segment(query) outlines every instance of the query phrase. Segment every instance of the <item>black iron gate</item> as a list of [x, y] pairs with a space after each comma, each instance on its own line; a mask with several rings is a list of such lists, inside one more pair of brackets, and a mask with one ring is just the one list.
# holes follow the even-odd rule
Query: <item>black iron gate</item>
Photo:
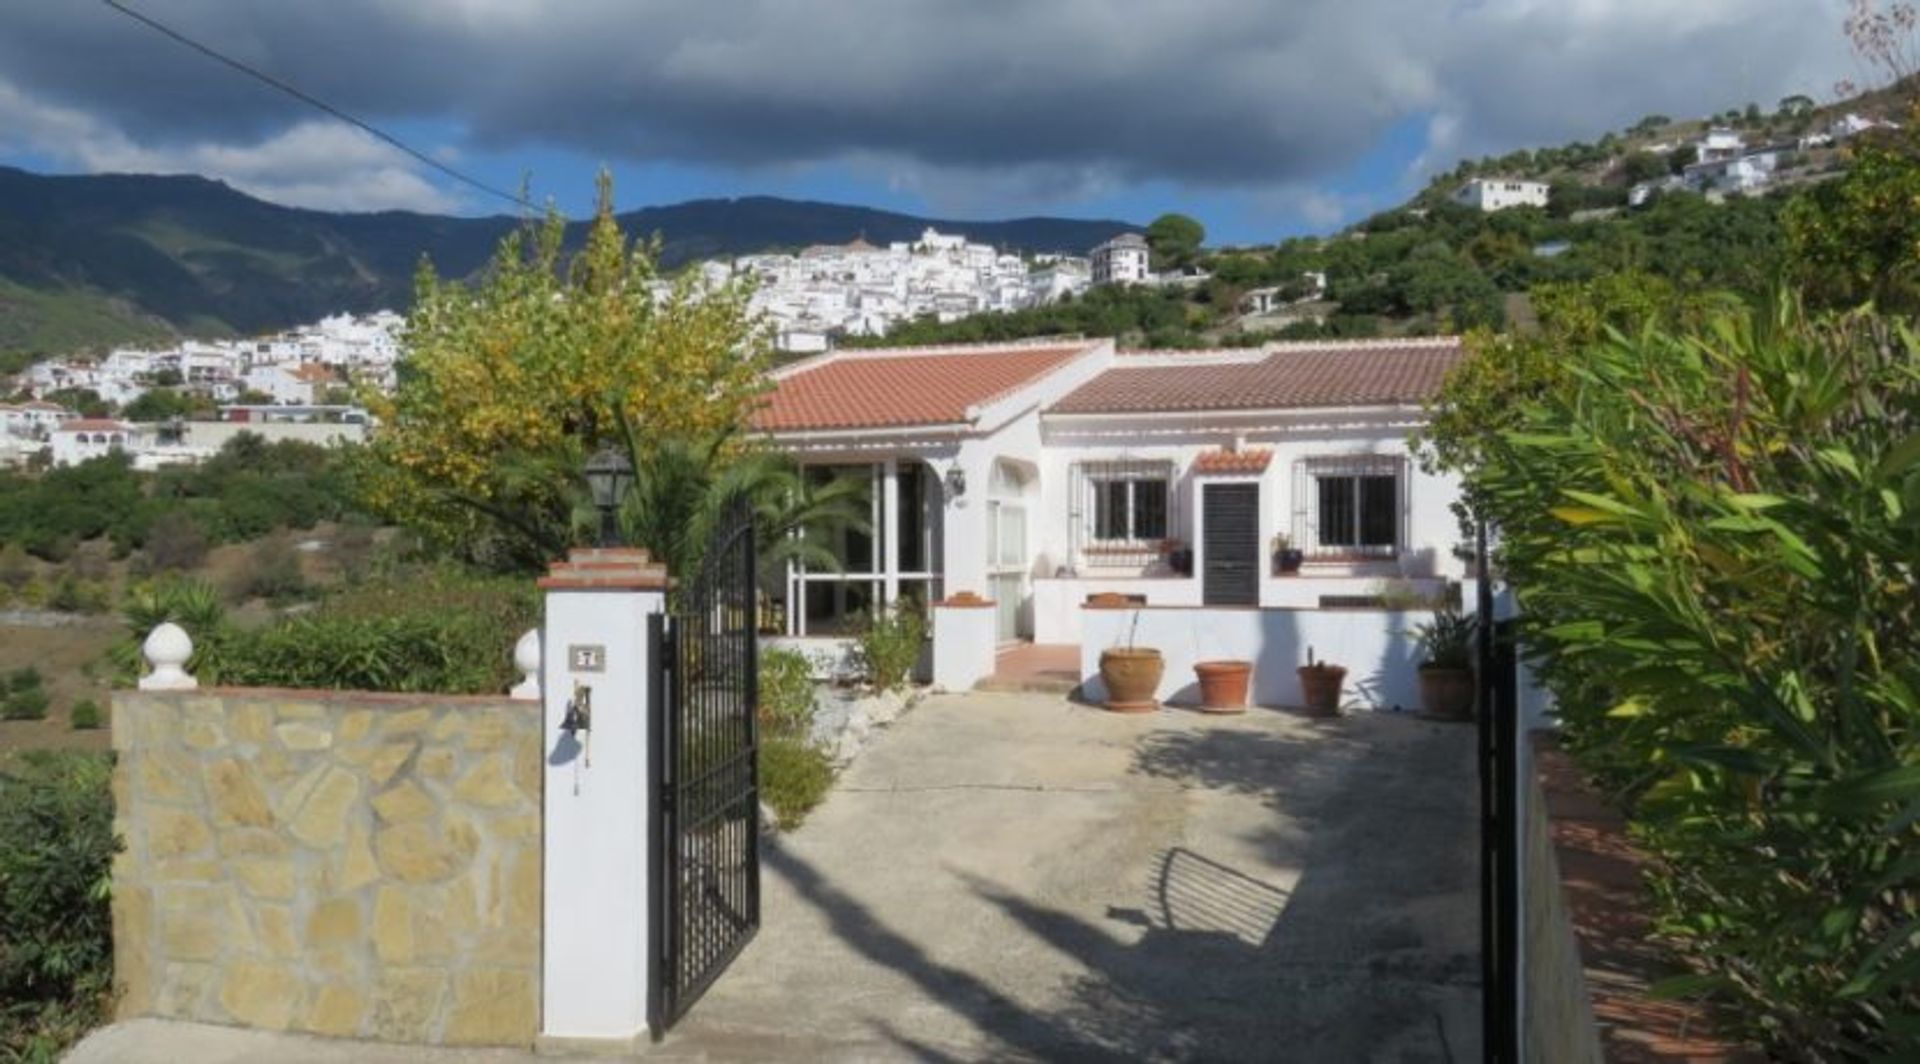
[[1514, 621], [1495, 619], [1495, 597], [1487, 566], [1487, 533], [1484, 524], [1477, 534], [1478, 573], [1478, 663], [1477, 750], [1481, 822], [1481, 938], [1483, 1059], [1494, 1064], [1520, 1064], [1519, 969], [1522, 931], [1519, 910], [1521, 852], [1518, 825], [1518, 679]]
[[655, 945], [650, 1018], [656, 1037], [687, 1012], [752, 938], [760, 923], [758, 782], [755, 708], [757, 704], [756, 566], [752, 514], [744, 499], [737, 499], [714, 531], [698, 575], [670, 592], [668, 615], [650, 620], [653, 658], [652, 743], [657, 790], [653, 805], [652, 940]]

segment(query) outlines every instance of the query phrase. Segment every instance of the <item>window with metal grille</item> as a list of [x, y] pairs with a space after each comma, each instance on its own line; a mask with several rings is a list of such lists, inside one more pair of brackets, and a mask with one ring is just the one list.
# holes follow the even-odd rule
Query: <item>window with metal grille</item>
[[1398, 456], [1361, 456], [1300, 459], [1295, 465], [1293, 537], [1297, 548], [1314, 557], [1396, 557], [1405, 541], [1405, 519], [1407, 510], [1405, 460]]
[[1174, 465], [1168, 461], [1117, 460], [1077, 463], [1073, 466], [1069, 517], [1076, 549], [1088, 565], [1148, 565], [1160, 559], [1166, 541], [1179, 535], [1179, 516], [1174, 485]]

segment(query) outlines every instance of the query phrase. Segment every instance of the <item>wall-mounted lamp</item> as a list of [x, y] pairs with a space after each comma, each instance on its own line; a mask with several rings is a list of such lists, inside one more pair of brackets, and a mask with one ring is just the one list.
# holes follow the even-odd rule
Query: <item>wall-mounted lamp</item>
[[945, 472], [944, 483], [946, 495], [953, 500], [963, 497], [966, 491], [966, 479], [964, 471], [956, 462]]
[[624, 452], [608, 445], [599, 450], [586, 461], [584, 471], [595, 506], [600, 512], [601, 522], [598, 545], [602, 547], [616, 546], [618, 542], [616, 515], [617, 509], [634, 479], [633, 466]]

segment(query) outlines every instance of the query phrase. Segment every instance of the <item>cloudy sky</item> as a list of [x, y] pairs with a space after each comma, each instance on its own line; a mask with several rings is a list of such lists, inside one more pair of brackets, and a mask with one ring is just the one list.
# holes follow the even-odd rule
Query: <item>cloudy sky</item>
[[[1690, 116], [1798, 93], [1829, 99], [1837, 79], [1861, 76], [1839, 31], [1846, 0], [556, 0], [126, 0], [126, 4], [388, 130], [468, 174], [579, 210], [590, 202], [594, 169], [613, 169], [621, 207], [763, 192], [981, 219], [1035, 213], [1145, 220], [1172, 208], [1198, 215], [1217, 241], [1257, 241], [1331, 227], [1397, 201], [1464, 156], [1591, 138], [1652, 112]], [[263, 198], [309, 207], [493, 213], [506, 206], [144, 27], [95, 0], [3, 0], [0, 4], [0, 162], [48, 172], [191, 172], [219, 178]]]

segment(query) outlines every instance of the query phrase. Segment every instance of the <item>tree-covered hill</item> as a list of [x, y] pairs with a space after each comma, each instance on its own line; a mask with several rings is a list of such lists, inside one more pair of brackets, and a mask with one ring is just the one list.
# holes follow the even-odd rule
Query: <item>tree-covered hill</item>
[[[460, 218], [401, 212], [346, 214], [281, 207], [202, 178], [138, 175], [46, 176], [0, 166], [0, 352], [65, 353], [77, 348], [179, 333], [202, 335], [247, 334], [308, 322], [333, 313], [407, 307], [419, 258], [429, 257], [443, 276], [465, 276], [477, 269], [516, 220], [510, 217]], [[705, 200], [629, 212], [619, 218], [627, 231], [661, 236], [661, 264], [668, 269], [699, 258], [851, 240], [860, 235], [879, 243], [916, 237], [929, 225], [1016, 251], [1080, 253], [1130, 226], [1123, 222], [1036, 217], [993, 222], [950, 221], [834, 204], [753, 197]]]
[[[991, 340], [1063, 333], [1114, 334], [1127, 343], [1156, 347], [1192, 347], [1286, 338], [1417, 333], [1530, 323], [1530, 292], [1536, 285], [1580, 281], [1623, 271], [1642, 271], [1672, 282], [1682, 291], [1712, 289], [1756, 295], [1775, 283], [1780, 269], [1783, 207], [1798, 191], [1840, 175], [1850, 163], [1848, 145], [1800, 145], [1843, 114], [1903, 118], [1897, 92], [1882, 90], [1823, 106], [1803, 96], [1786, 97], [1770, 110], [1751, 104], [1700, 119], [1677, 120], [1655, 114], [1595, 140], [1460, 162], [1398, 207], [1376, 214], [1332, 236], [1291, 238], [1270, 246], [1191, 250], [1155, 247], [1156, 268], [1181, 266], [1196, 274], [1177, 285], [1095, 291], [1082, 301], [1006, 314], [979, 315], [948, 323], [914, 322], [873, 343]], [[1695, 160], [1692, 142], [1714, 127], [1730, 128], [1750, 146], [1781, 149], [1779, 177], [1767, 195], [1710, 200], [1685, 190], [1658, 193], [1644, 208], [1627, 207], [1632, 185], [1678, 173]], [[1451, 195], [1466, 179], [1497, 176], [1545, 182], [1550, 186], [1549, 205], [1485, 213], [1453, 203]], [[1283, 306], [1277, 313], [1245, 314], [1246, 293], [1274, 287]], [[1326, 279], [1319, 298], [1308, 274]]]

